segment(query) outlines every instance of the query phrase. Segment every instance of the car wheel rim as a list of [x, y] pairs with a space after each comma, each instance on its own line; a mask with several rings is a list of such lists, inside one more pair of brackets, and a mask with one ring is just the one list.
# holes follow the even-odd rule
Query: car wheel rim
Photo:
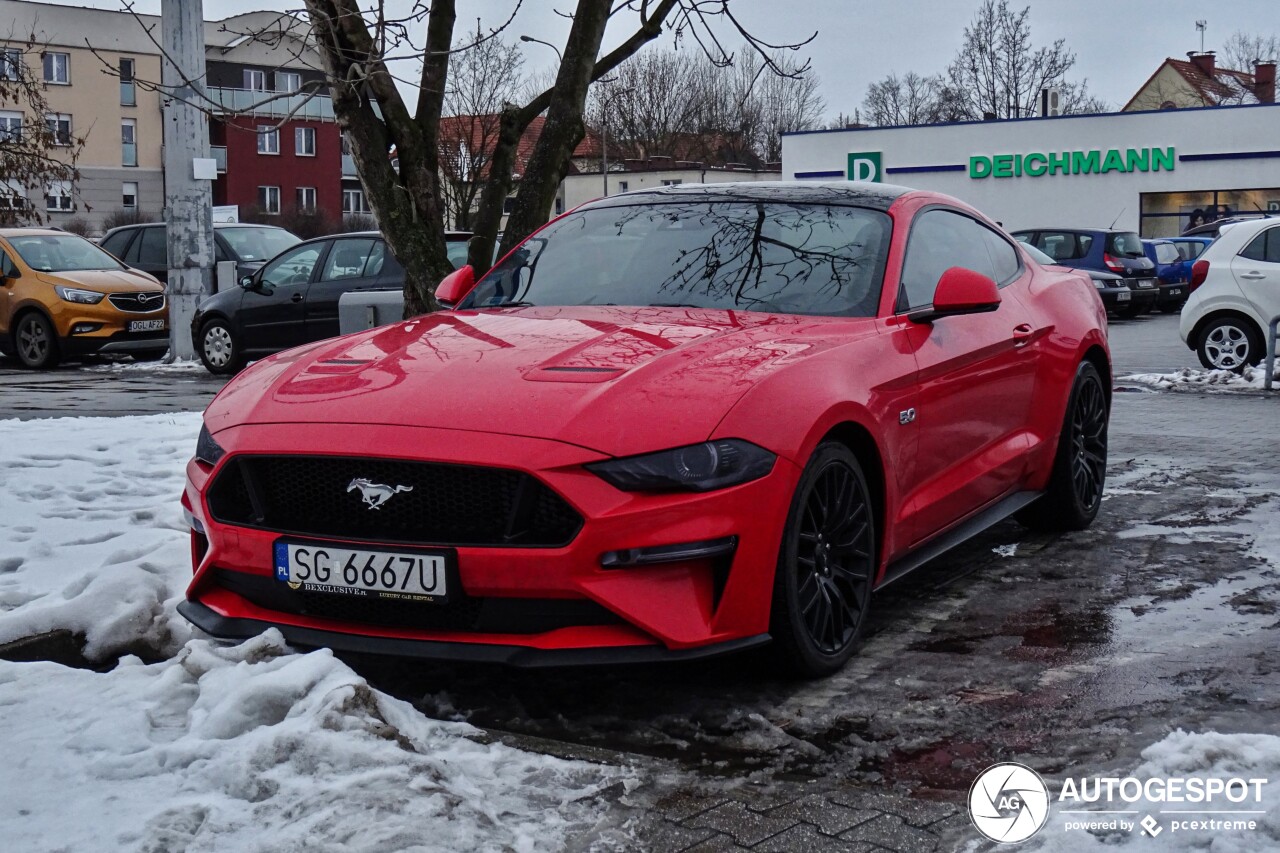
[[37, 322], [32, 321], [24, 324], [18, 333], [19, 345], [24, 361], [34, 364], [42, 362], [48, 353], [50, 341], [43, 325]]
[[1222, 325], [1214, 328], [1206, 337], [1205, 350], [1209, 360], [1215, 368], [1233, 370], [1246, 363], [1249, 347], [1248, 337], [1244, 331], [1238, 327], [1229, 325]]
[[798, 533], [796, 572], [797, 603], [808, 634], [821, 652], [835, 655], [852, 643], [866, 607], [872, 559], [871, 520], [867, 499], [859, 480], [849, 466], [833, 461], [815, 478], [805, 501]]
[[1100, 383], [1091, 379], [1080, 388], [1072, 418], [1071, 438], [1072, 460], [1072, 480], [1082, 511], [1092, 512], [1100, 502], [1105, 474], [1107, 450], [1107, 422], [1105, 398]]
[[207, 330], [204, 339], [204, 351], [206, 358], [210, 364], [216, 367], [223, 367], [230, 361], [232, 350], [232, 342], [228, 330], [221, 326], [214, 326]]

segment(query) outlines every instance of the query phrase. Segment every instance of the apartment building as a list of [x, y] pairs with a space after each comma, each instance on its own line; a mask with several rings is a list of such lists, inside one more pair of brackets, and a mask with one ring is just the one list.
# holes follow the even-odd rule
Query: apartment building
[[[25, 187], [23, 192], [54, 226], [80, 216], [98, 231], [105, 217], [118, 211], [140, 211], [159, 218], [164, 206], [162, 97], [153, 86], [160, 81], [160, 17], [125, 12], [15, 0], [0, 0], [0, 33], [0, 73], [19, 68], [44, 80], [50, 116], [32, 116], [22, 104], [0, 104], [0, 131], [42, 120], [54, 123], [61, 136], [86, 139], [77, 164], [81, 175], [76, 186]], [[351, 158], [345, 155], [318, 56], [308, 42], [309, 30], [287, 14], [254, 12], [206, 22], [206, 86], [211, 154], [218, 163], [218, 177], [213, 186], [214, 205], [236, 205], [245, 216], [252, 210], [271, 218], [297, 208], [323, 210], [336, 217], [346, 210], [368, 210]], [[31, 35], [38, 48], [29, 52], [24, 46]]]

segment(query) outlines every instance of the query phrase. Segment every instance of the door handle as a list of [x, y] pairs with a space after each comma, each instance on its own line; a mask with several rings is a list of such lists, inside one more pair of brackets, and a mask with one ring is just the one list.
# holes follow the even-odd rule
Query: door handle
[[297, 303], [303, 301], [303, 294], [300, 292], [295, 292], [291, 297], [291, 301]]
[[1265, 274], [1256, 271], [1252, 271], [1240, 274], [1240, 278], [1251, 280], [1261, 280], [1267, 278]]
[[1012, 334], [1015, 347], [1022, 347], [1027, 345], [1033, 337], [1034, 331], [1031, 325], [1024, 323], [1015, 327]]

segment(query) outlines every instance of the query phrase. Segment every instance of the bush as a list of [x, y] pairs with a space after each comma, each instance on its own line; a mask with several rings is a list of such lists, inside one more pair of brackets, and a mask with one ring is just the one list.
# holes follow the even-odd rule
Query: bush
[[343, 217], [341, 230], [346, 233], [365, 231], [374, 231], [378, 230], [377, 221], [372, 215], [360, 213], [348, 213]]
[[65, 232], [78, 235], [84, 237], [88, 237], [93, 233], [93, 229], [88, 220], [81, 216], [77, 216], [66, 219], [60, 223], [56, 223], [59, 228]]
[[293, 208], [283, 211], [272, 223], [284, 228], [304, 240], [327, 235], [335, 233], [340, 230], [339, 226], [328, 212], [321, 209], [309, 210]]
[[104, 232], [120, 226], [152, 222], [156, 220], [151, 214], [140, 208], [119, 208], [106, 215], [102, 222], [102, 228]]

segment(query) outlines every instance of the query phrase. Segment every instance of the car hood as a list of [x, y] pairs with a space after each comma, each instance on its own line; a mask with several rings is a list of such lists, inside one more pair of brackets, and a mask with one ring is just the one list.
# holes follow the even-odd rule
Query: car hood
[[495, 311], [443, 312], [281, 353], [254, 366], [227, 386], [205, 413], [211, 432], [242, 424], [304, 422], [375, 423], [499, 433], [557, 440], [611, 455], [627, 455], [706, 440], [733, 404], [764, 375], [837, 344], [876, 333], [876, 321], [699, 309], [584, 307], [538, 307]]
[[37, 279], [51, 285], [61, 285], [80, 286], [88, 289], [106, 293], [133, 292], [163, 292], [163, 286], [149, 274], [131, 269], [121, 270], [89, 270], [65, 271], [53, 273], [36, 272]]

